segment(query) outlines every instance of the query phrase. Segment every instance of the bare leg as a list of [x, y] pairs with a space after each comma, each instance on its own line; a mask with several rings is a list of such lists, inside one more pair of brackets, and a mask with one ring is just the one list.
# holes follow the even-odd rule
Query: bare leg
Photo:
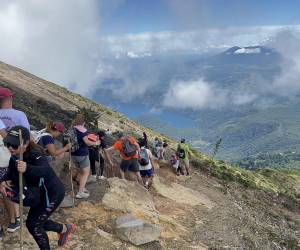
[[90, 171], [90, 167], [88, 167], [90, 166], [86, 167], [80, 170], [80, 174], [79, 187], [79, 192], [82, 192], [84, 189], [89, 176]]
[[10, 201], [7, 197], [4, 197], [4, 205], [8, 213], [9, 217], [10, 223], [15, 223], [15, 216], [14, 207], [14, 203]]
[[125, 175], [124, 170], [123, 172], [120, 168], [121, 179], [125, 179]]

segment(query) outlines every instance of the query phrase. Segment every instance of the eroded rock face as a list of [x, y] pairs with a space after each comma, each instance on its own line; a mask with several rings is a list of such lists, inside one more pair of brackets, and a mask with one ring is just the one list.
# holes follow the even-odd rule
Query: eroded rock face
[[126, 214], [128, 215], [124, 215], [117, 218], [115, 224], [115, 231], [117, 236], [121, 239], [130, 242], [135, 245], [140, 245], [155, 241], [159, 238], [161, 233], [161, 229], [158, 227], [154, 225], [145, 222], [141, 220], [136, 218], [132, 215], [130, 214]]
[[150, 193], [143, 187], [138, 183], [116, 178], [110, 178], [108, 180], [110, 188], [104, 196], [102, 202], [104, 205], [106, 207], [113, 210], [119, 210], [123, 212], [130, 213], [140, 218], [144, 218], [151, 222], [158, 223], [159, 214], [155, 207], [153, 199]]

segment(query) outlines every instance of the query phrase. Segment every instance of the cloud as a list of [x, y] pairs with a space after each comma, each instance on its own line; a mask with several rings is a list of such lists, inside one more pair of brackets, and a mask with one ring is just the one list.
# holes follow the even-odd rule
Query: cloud
[[84, 92], [86, 88], [84, 84], [92, 82], [95, 75], [95, 69], [97, 65], [97, 55], [99, 35], [100, 30], [99, 25], [98, 5], [96, 0], [64, 0], [66, 1], [56, 0], [49, 1], [43, 0], [30, 0], [26, 1], [8, 0], [1, 1], [0, 18], [0, 31], [1, 35], [0, 44], [0, 59], [6, 62], [20, 67], [46, 79], [67, 86], [72, 84], [77, 86], [77, 91]]
[[277, 95], [289, 96], [294, 95], [300, 94], [300, 32], [296, 30], [285, 30], [278, 33], [272, 40], [269, 45], [274, 48], [282, 55], [283, 59], [281, 63], [281, 72], [280, 76], [275, 79], [272, 85], [272, 87], [269, 91]]

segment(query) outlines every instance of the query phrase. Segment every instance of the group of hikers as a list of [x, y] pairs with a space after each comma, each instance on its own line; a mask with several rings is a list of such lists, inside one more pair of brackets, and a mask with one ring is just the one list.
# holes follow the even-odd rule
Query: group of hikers
[[[122, 179], [126, 176], [131, 180], [135, 180], [147, 189], [151, 189], [154, 173], [155, 157], [159, 160], [166, 160], [166, 151], [168, 144], [155, 138], [152, 149], [148, 142], [148, 137], [144, 131], [142, 139], [137, 140], [134, 136], [125, 135], [121, 132], [116, 132], [117, 139], [109, 148], [104, 137], [112, 135], [111, 130], [89, 131], [86, 126], [84, 114], [77, 114], [69, 130], [65, 129], [64, 123], [57, 121], [52, 121], [48, 123], [45, 129], [38, 131], [31, 131], [27, 117], [23, 112], [13, 108], [13, 93], [9, 88], [0, 87], [0, 192], [3, 199], [3, 203], [9, 217], [8, 232], [12, 233], [20, 228], [20, 190], [23, 190], [23, 205], [30, 208], [26, 218], [26, 227], [36, 242], [40, 249], [46, 250], [50, 249], [49, 240], [46, 232], [50, 231], [58, 233], [58, 246], [64, 246], [75, 229], [75, 224], [62, 224], [49, 219], [53, 212], [59, 207], [65, 196], [65, 187], [53, 168], [53, 164], [55, 160], [64, 158], [66, 153], [69, 153], [70, 159], [77, 170], [77, 176], [75, 180], [78, 184], [78, 191], [74, 197], [78, 199], [89, 199], [90, 193], [86, 186], [87, 182], [93, 182], [104, 179], [108, 176], [109, 169], [118, 169]], [[182, 139], [176, 152], [170, 156], [170, 162], [176, 174], [190, 174], [189, 159], [191, 152], [184, 139]], [[118, 152], [121, 158], [121, 163], [117, 166], [113, 157], [114, 150]], [[23, 188], [19, 184], [20, 173], [23, 179]], [[5, 232], [0, 224], [0, 239]], [[62, 144], [57, 143], [59, 137], [63, 137]], [[99, 171], [96, 165], [97, 161], [99, 165]]]

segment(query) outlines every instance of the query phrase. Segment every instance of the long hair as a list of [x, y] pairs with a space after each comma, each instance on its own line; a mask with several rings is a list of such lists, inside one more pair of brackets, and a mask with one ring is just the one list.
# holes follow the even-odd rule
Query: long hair
[[52, 133], [50, 132], [53, 131], [54, 123], [54, 121], [49, 121], [46, 126], [46, 130], [44, 130], [48, 133]]
[[85, 122], [85, 118], [83, 114], [77, 114], [74, 119], [73, 122], [73, 126], [79, 125], [83, 125]]
[[45, 151], [40, 145], [36, 144], [33, 140], [29, 140], [29, 144], [26, 149], [24, 153], [24, 156], [27, 157], [29, 156], [32, 151], [38, 152], [43, 155], [46, 155]]

